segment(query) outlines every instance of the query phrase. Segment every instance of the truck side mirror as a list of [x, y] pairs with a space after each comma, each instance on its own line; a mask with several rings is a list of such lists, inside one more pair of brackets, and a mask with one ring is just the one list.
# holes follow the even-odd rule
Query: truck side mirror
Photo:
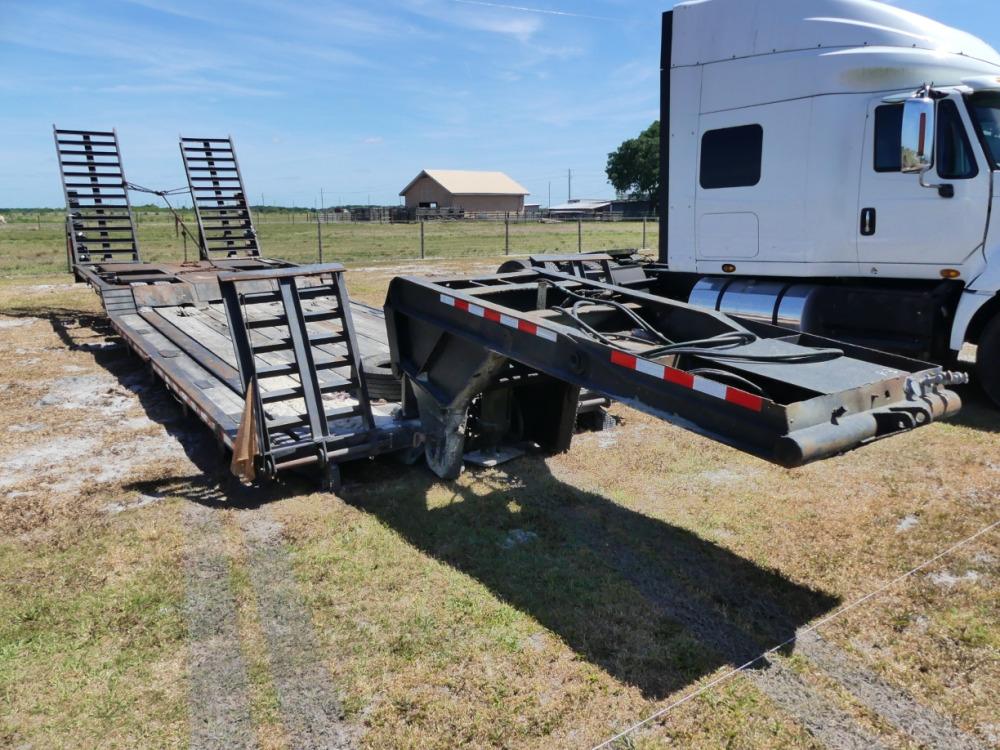
[[918, 95], [905, 101], [902, 124], [901, 155], [901, 167], [903, 173], [925, 173], [933, 167], [934, 161], [936, 106], [934, 100], [926, 96]]

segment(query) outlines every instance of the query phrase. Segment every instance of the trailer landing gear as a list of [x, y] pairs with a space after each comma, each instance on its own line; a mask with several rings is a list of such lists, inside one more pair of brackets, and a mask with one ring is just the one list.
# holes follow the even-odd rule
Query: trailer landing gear
[[342, 488], [342, 475], [338, 464], [334, 463], [327, 463], [322, 470], [321, 483], [322, 491], [338, 495]]

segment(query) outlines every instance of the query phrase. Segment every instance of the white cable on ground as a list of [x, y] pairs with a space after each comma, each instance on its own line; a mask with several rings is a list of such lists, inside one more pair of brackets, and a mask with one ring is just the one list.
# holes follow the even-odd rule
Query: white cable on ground
[[717, 686], [759, 661], [793, 643], [798, 637], [814, 631], [873, 598], [951, 553], [990, 532], [1000, 524], [999, 519], [974, 534], [956, 543], [862, 597], [836, 610], [828, 615], [801, 629], [794, 635], [743, 664], [719, 676], [708, 683], [660, 709], [598, 745], [594, 746], [593, 750], [600, 750], [607, 747], [666, 714], [672, 710]]

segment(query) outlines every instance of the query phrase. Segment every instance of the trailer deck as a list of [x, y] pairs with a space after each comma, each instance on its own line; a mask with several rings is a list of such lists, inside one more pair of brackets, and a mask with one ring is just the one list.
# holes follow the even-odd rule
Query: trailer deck
[[[341, 456], [368, 455], [413, 445], [415, 422], [399, 418], [399, 401], [375, 401], [370, 404], [372, 425], [366, 425], [365, 398], [353, 384], [351, 342], [344, 335], [337, 306], [324, 296], [307, 297], [322, 288], [315, 280], [317, 276], [341, 274], [341, 266], [301, 268], [271, 261], [243, 260], [236, 262], [200, 262], [183, 265], [139, 263], [96, 265], [79, 268], [80, 275], [100, 296], [112, 326], [184, 404], [193, 410], [228, 449], [234, 448], [247, 398], [240, 360], [223, 297], [224, 278], [249, 278], [268, 290], [275, 285], [266, 278], [283, 272], [303, 281], [303, 313], [313, 318], [308, 324], [314, 343], [316, 371], [331, 445], [374, 430], [375, 440], [362, 440], [360, 446], [341, 448]], [[247, 309], [245, 321], [258, 349], [256, 373], [264, 420], [279, 454], [283, 446], [311, 443], [310, 427], [295, 354], [287, 346], [288, 334], [280, 301], [270, 299]], [[383, 311], [357, 302], [348, 303], [358, 360], [369, 357], [388, 358], [389, 351]]]

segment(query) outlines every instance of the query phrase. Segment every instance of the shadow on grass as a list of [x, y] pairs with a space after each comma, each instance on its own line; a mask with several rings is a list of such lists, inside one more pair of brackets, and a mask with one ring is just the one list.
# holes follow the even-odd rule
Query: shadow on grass
[[[423, 469], [398, 467], [389, 460], [359, 462], [347, 468], [344, 501], [377, 518], [420, 551], [483, 583], [496, 597], [538, 621], [584, 659], [652, 699], [662, 699], [726, 664], [743, 664], [778, 643], [794, 640], [796, 629], [838, 606], [838, 598], [795, 582], [679, 527], [635, 512], [595, 492], [584, 491], [553, 476], [541, 459], [528, 457], [509, 466], [506, 472], [484, 472], [468, 480], [444, 485]], [[253, 508], [279, 498], [313, 491], [315, 486], [292, 476], [264, 490], [249, 490], [228, 479], [226, 464], [209, 431], [193, 418], [188, 418], [129, 351], [102, 328], [105, 319], [73, 310], [30, 311], [23, 314], [47, 319], [67, 346], [92, 351], [97, 361], [140, 397], [149, 417], [163, 425], [182, 445], [202, 474], [138, 482], [128, 487], [150, 495], [178, 495], [211, 507]], [[998, 429], [992, 410], [977, 403], [962, 423], [978, 429]]]
[[509, 465], [509, 473], [490, 472], [474, 477], [474, 481], [442, 484], [423, 470], [396, 476], [383, 460], [357, 466], [342, 494], [346, 502], [378, 518], [416, 548], [483, 583], [498, 598], [538, 621], [581, 656], [623, 683], [637, 686], [649, 699], [661, 699], [725, 664], [742, 664], [795, 635], [796, 628], [836, 607], [838, 598], [801, 585], [745, 559], [682, 528], [636, 513], [596, 493], [584, 491], [554, 478], [539, 458], [526, 458]]
[[972, 381], [969, 385], [958, 390], [963, 402], [963, 409], [950, 422], [979, 431], [993, 433], [1000, 432], [1000, 408], [990, 400], [977, 381], [973, 373]]

